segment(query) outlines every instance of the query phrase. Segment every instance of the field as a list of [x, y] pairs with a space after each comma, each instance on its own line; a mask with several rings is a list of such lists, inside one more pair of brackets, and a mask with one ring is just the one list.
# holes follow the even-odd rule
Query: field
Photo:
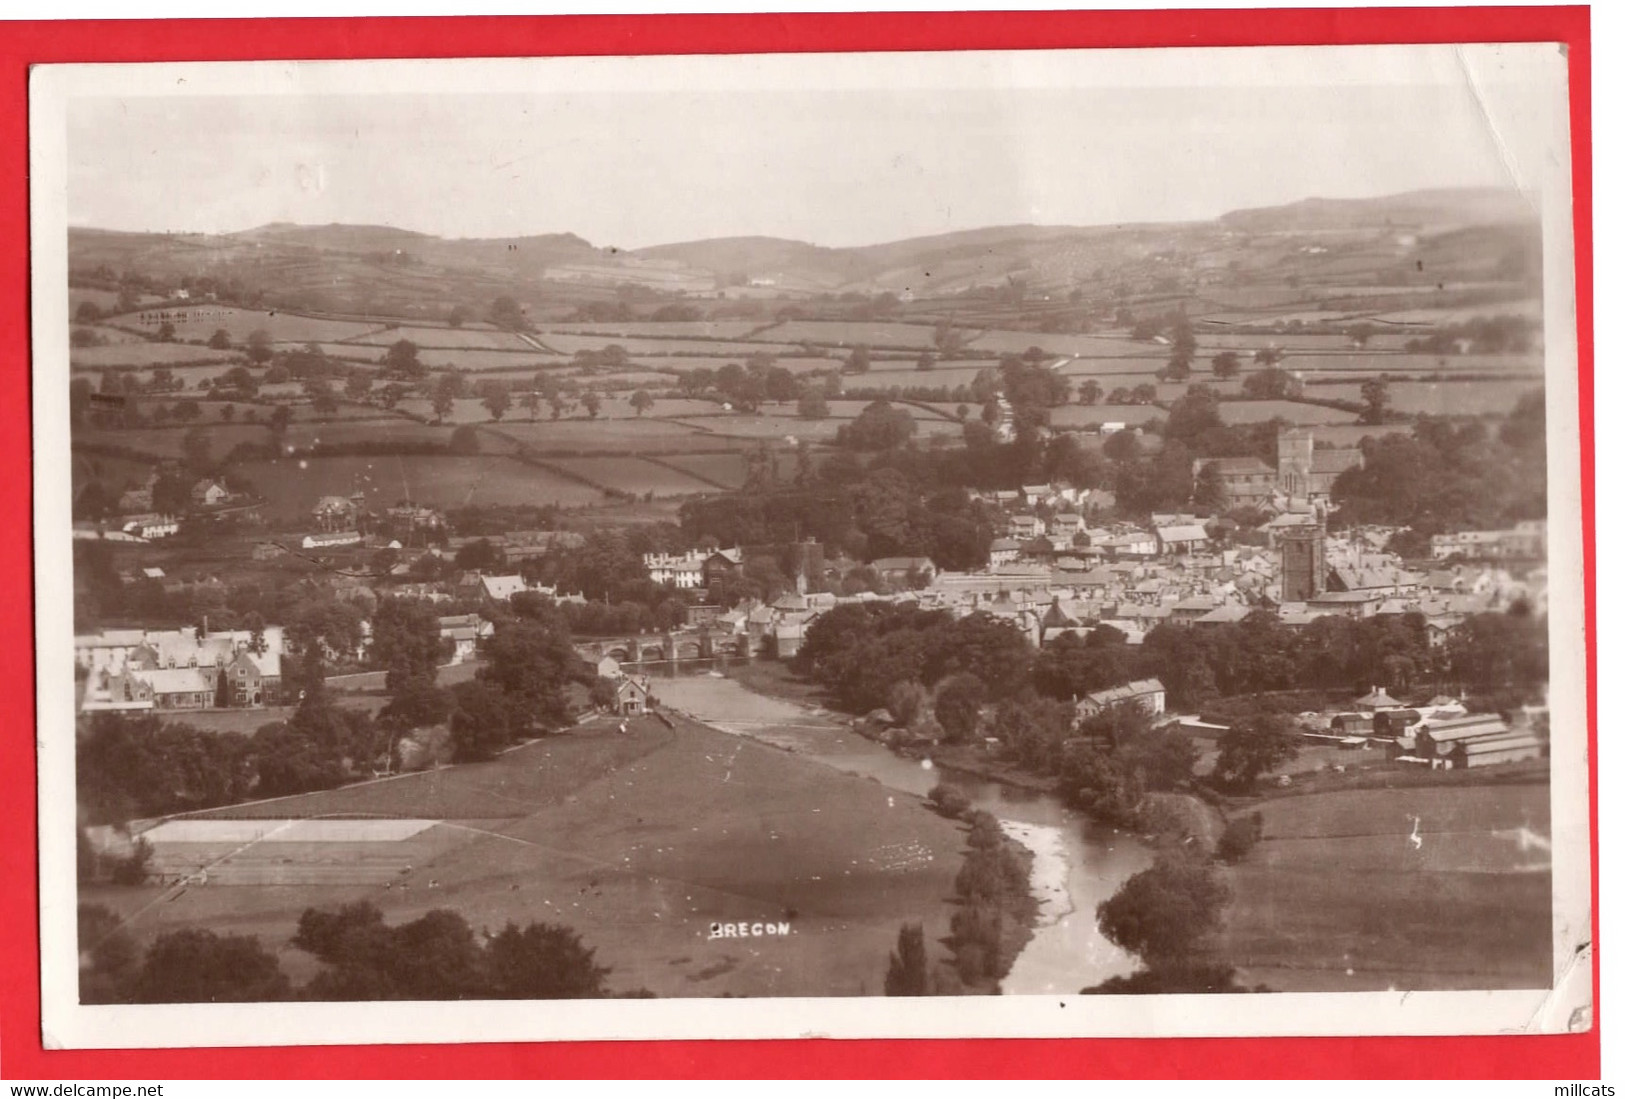
[[1132, 385], [1155, 380], [1149, 375], [1154, 375], [1166, 365], [1168, 356], [1164, 355], [1134, 358], [1075, 357], [1057, 367], [1057, 372], [1068, 377], [1093, 377], [1099, 379], [1109, 389], [1116, 385]]
[[149, 367], [173, 364], [226, 363], [242, 361], [240, 352], [218, 350], [204, 346], [172, 343], [157, 343], [141, 341], [112, 344], [99, 347], [70, 348], [69, 360], [72, 369], [93, 369], [127, 367]]
[[1358, 421], [1358, 414], [1341, 410], [1286, 400], [1223, 401], [1219, 406], [1222, 419], [1227, 423], [1249, 423], [1266, 421], [1278, 417], [1295, 424], [1309, 425], [1332, 424], [1350, 424]]
[[728, 360], [740, 362], [752, 353], [787, 354], [798, 349], [785, 343], [759, 343], [678, 339], [651, 339], [586, 336], [548, 330], [538, 332], [535, 338], [546, 347], [568, 356], [584, 350], [599, 351], [610, 345], [619, 345], [631, 356], [669, 357], [680, 363], [684, 358], [707, 356], [737, 357]]
[[[138, 428], [125, 430], [85, 427], [74, 432], [74, 443], [80, 444], [121, 447], [162, 458], [181, 458], [184, 453], [184, 440], [191, 427]], [[201, 427], [209, 442], [210, 454], [217, 459], [223, 457], [242, 442], [263, 443], [269, 439], [269, 430], [262, 425], [238, 423], [229, 424], [211, 423]]]
[[408, 340], [422, 348], [437, 348], [441, 349], [534, 352], [535, 348], [513, 333], [487, 329], [424, 327], [402, 327], [376, 329], [350, 338], [346, 341], [353, 345], [388, 347], [403, 339]]
[[879, 389], [920, 387], [953, 389], [963, 385], [968, 386], [980, 372], [988, 368], [988, 364], [978, 365], [938, 365], [927, 371], [918, 370], [913, 364], [892, 368], [871, 369], [868, 373], [848, 375], [843, 378], [843, 384], [850, 388]]
[[[734, 490], [742, 488], [746, 477], [746, 464], [744, 452], [704, 453], [662, 456], [661, 461], [668, 465], [675, 466], [703, 480]], [[774, 455], [778, 478], [783, 483], [794, 478], [797, 460], [796, 454], [779, 449]], [[817, 465], [818, 452], [814, 452], [813, 465]]]
[[785, 321], [756, 334], [758, 338], [798, 344], [803, 342], [846, 349], [861, 344], [871, 348], [896, 347], [923, 350], [935, 347], [934, 326], [881, 322], [835, 321], [803, 321]]
[[[1549, 791], [1544, 784], [1522, 785], [1459, 785], [1337, 791], [1264, 801], [1264, 838], [1247, 858], [1228, 872], [1235, 895], [1219, 948], [1249, 982], [1261, 981], [1281, 991], [1547, 987], [1552, 964], [1550, 852], [1539, 846], [1549, 834]], [[1414, 826], [1421, 837], [1420, 847], [1409, 839]]]
[[372, 487], [378, 496], [372, 503], [390, 505], [404, 498], [440, 509], [478, 504], [583, 506], [601, 501], [600, 491], [514, 459], [488, 455], [478, 457], [436, 456], [341, 457], [255, 461], [240, 464], [237, 468], [267, 499], [267, 512], [286, 518], [307, 516], [316, 499], [325, 495], [348, 495], [359, 487]]
[[[418, 358], [421, 363], [434, 369], [455, 369], [481, 372], [505, 369], [522, 370], [528, 367], [532, 370], [569, 365], [567, 359], [528, 347], [523, 350], [499, 351], [492, 350], [419, 347]], [[387, 351], [387, 346], [362, 342], [347, 343], [325, 343], [320, 345], [323, 352], [331, 357], [355, 362], [379, 363]]]
[[1538, 354], [1510, 355], [1481, 355], [1377, 354], [1363, 353], [1294, 355], [1289, 353], [1282, 364], [1288, 370], [1312, 377], [1348, 374], [1363, 376], [1378, 373], [1411, 375], [1468, 374], [1525, 375], [1537, 378], [1543, 376], [1543, 360]]
[[[1540, 389], [1538, 383], [1507, 379], [1492, 381], [1424, 382], [1391, 382], [1387, 385], [1390, 407], [1403, 413], [1425, 413], [1444, 416], [1461, 416], [1505, 413], [1510, 411], [1523, 396]], [[1316, 398], [1362, 401], [1359, 384], [1350, 383], [1306, 387], [1305, 396]]]
[[676, 496], [715, 492], [714, 487], [675, 470], [633, 457], [594, 457], [590, 458], [557, 458], [549, 460], [551, 464], [603, 487], [640, 496], [651, 492], [658, 496]]
[[613, 341], [633, 337], [662, 340], [668, 339], [739, 340], [766, 326], [764, 321], [757, 320], [703, 320], [699, 321], [641, 321], [570, 324], [550, 324], [547, 331], [574, 335], [606, 338]]
[[1053, 427], [1064, 429], [1077, 429], [1089, 424], [1098, 424], [1115, 422], [1133, 425], [1142, 424], [1167, 415], [1163, 410], [1153, 405], [1115, 405], [1101, 404], [1090, 406], [1071, 404], [1050, 409], [1050, 422]]
[[[440, 823], [394, 842], [281, 843], [257, 861], [290, 885], [222, 884], [188, 888], [164, 904], [150, 904], [158, 889], [87, 891], [85, 898], [142, 913], [131, 926], [138, 939], [187, 925], [260, 937], [298, 978], [309, 974], [310, 958], [286, 945], [304, 907], [370, 900], [394, 923], [442, 906], [459, 912], [475, 929], [544, 920], [573, 926], [611, 972], [608, 983], [617, 990], [647, 989], [661, 996], [877, 994], [901, 921], [924, 920], [928, 943], [946, 934], [953, 877], [959, 867], [963, 836], [957, 826], [925, 810], [916, 800], [794, 755], [679, 719], [675, 734], [648, 718], [634, 720], [626, 737], [602, 721], [516, 749], [493, 761], [209, 814], [216, 817], [303, 818], [340, 815]], [[788, 921], [789, 936], [711, 940], [714, 921]], [[348, 881], [337, 867], [355, 866]], [[291, 860], [275, 868], [275, 853]]]
[[1126, 338], [1068, 333], [1044, 333], [1024, 331], [990, 330], [979, 334], [967, 344], [970, 351], [997, 355], [1008, 353], [1021, 354], [1034, 345], [1054, 356], [1080, 356], [1094, 358], [1152, 357], [1165, 359], [1169, 349], [1160, 345]]
[[487, 425], [483, 434], [497, 433], [541, 453], [597, 452], [606, 451], [645, 451], [662, 453], [690, 449], [716, 449], [720, 445], [717, 439], [690, 425], [673, 420], [627, 419], [607, 420], [567, 419], [553, 422], [547, 418], [532, 422], [527, 419], [506, 419], [500, 423]]
[[265, 330], [275, 343], [303, 343], [345, 340], [379, 328], [378, 324], [302, 316], [286, 312], [251, 310], [215, 305], [194, 305], [123, 316], [119, 324], [155, 333], [165, 321], [174, 325], [177, 339], [207, 341], [218, 329], [226, 329], [234, 345], [241, 346], [254, 330]]

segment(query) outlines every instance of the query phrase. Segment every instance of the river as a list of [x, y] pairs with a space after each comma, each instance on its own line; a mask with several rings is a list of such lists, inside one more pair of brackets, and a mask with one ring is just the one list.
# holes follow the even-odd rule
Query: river
[[[1005, 995], [1068, 994], [1136, 969], [1135, 958], [1111, 944], [1099, 933], [1094, 914], [1097, 904], [1111, 895], [1125, 878], [1151, 864], [1151, 853], [1137, 837], [1095, 823], [1065, 807], [1056, 797], [956, 772], [951, 780], [970, 796], [974, 805], [997, 816], [1007, 832], [1035, 853], [1031, 886], [1041, 905], [1034, 934], [1002, 984]], [[852, 731], [838, 715], [750, 691], [735, 680], [705, 675], [658, 679], [655, 691], [662, 703], [724, 731], [779, 746], [906, 793], [923, 796], [944, 776], [928, 762], [904, 758]]]

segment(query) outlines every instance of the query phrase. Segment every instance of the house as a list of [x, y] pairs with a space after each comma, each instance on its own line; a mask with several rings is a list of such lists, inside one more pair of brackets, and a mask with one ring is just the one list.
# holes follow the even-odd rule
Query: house
[[680, 589], [697, 589], [703, 586], [704, 571], [703, 566], [708, 555], [698, 551], [691, 551], [684, 554], [650, 553], [644, 554], [644, 565], [651, 581], [657, 584], [673, 586]]
[[1389, 696], [1385, 688], [1373, 686], [1368, 694], [1355, 700], [1354, 704], [1357, 709], [1365, 712], [1374, 713], [1380, 711], [1405, 709], [1405, 705]]
[[1260, 506], [1270, 503], [1276, 492], [1276, 471], [1258, 457], [1221, 458], [1199, 459], [1193, 463], [1193, 475], [1199, 479], [1206, 473], [1216, 479], [1223, 490], [1225, 502], [1232, 506]]
[[208, 708], [214, 706], [217, 695], [214, 678], [207, 669], [193, 667], [132, 670], [127, 674], [142, 681], [150, 691], [153, 710], [187, 710]]
[[1155, 532], [1158, 553], [1163, 555], [1176, 554], [1187, 554], [1205, 550], [1208, 545], [1208, 536], [1206, 531], [1200, 524], [1178, 525], [1157, 527]]
[[1153, 679], [1137, 680], [1115, 687], [1085, 695], [1077, 704], [1078, 718], [1086, 718], [1117, 704], [1130, 703], [1140, 706], [1153, 718], [1165, 712], [1166, 690], [1160, 679]]
[[222, 701], [233, 708], [257, 708], [268, 703], [264, 672], [260, 665], [247, 650], [240, 650], [219, 671], [224, 688]]
[[518, 575], [488, 576], [481, 575], [479, 583], [485, 598], [499, 602], [508, 602], [514, 595], [531, 589], [523, 577]]
[[1096, 543], [1105, 553], [1108, 558], [1113, 560], [1126, 557], [1152, 557], [1158, 553], [1158, 541], [1153, 533], [1133, 528], [1127, 528], [1113, 532]]
[[1002, 538], [994, 541], [990, 547], [989, 559], [990, 565], [995, 567], [1013, 562], [1020, 556], [1021, 548], [1020, 543], [1014, 539], [1008, 538]]
[[636, 715], [648, 712], [650, 691], [648, 677], [624, 676], [616, 682], [616, 695], [615, 710], [622, 715]]
[[195, 483], [191, 489], [191, 497], [195, 505], [206, 507], [216, 507], [229, 502], [231, 495], [230, 491], [218, 481], [211, 479], [204, 479]]
[[739, 574], [743, 558], [742, 550], [735, 548], [715, 551], [705, 556], [701, 564], [701, 582], [703, 587], [709, 589]]
[[936, 574], [936, 568], [930, 557], [889, 557], [874, 560], [871, 565], [882, 578], [893, 584], [904, 583], [912, 583], [912, 579], [917, 577], [928, 583]]
[[1043, 520], [1035, 516], [1029, 515], [1017, 515], [1010, 519], [1007, 530], [1010, 537], [1020, 541], [1026, 541], [1043, 535], [1047, 529]]
[[440, 637], [452, 643], [451, 664], [460, 664], [474, 657], [479, 641], [494, 634], [494, 625], [477, 614], [453, 615], [438, 618]]
[[1074, 513], [1062, 513], [1053, 516], [1049, 523], [1049, 533], [1052, 538], [1060, 539], [1067, 543], [1072, 542], [1080, 532], [1084, 531], [1084, 522], [1082, 517]]
[[312, 510], [312, 519], [321, 531], [347, 531], [355, 529], [365, 498], [358, 493], [349, 498], [333, 495], [324, 496], [318, 499]]

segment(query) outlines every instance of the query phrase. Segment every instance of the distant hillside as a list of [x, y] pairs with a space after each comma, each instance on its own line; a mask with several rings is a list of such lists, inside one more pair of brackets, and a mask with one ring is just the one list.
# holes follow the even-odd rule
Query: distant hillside
[[1513, 190], [1492, 188], [1464, 188], [1419, 191], [1367, 199], [1335, 199], [1311, 198], [1287, 205], [1236, 211], [1220, 216], [1219, 223], [1227, 229], [1254, 232], [1292, 232], [1392, 228], [1431, 230], [1472, 225], [1506, 224], [1539, 220], [1531, 200]]
[[756, 294], [800, 296], [888, 291], [917, 300], [999, 292], [1142, 302], [1157, 310], [1228, 285], [1248, 287], [1251, 299], [1268, 300], [1272, 280], [1327, 287], [1441, 285], [1464, 279], [1524, 280], [1538, 265], [1538, 226], [1528, 200], [1508, 189], [1429, 190], [1370, 199], [1310, 199], [1282, 206], [1235, 211], [1208, 222], [1098, 226], [1000, 226], [842, 249], [793, 240], [750, 236], [682, 242], [629, 251], [600, 247], [569, 233], [493, 239], [446, 239], [386, 226], [273, 224], [223, 235], [135, 233], [69, 229], [70, 270], [81, 282], [138, 272], [155, 290], [205, 278], [231, 290], [235, 299], [308, 310], [413, 316], [442, 315], [455, 304], [481, 311], [498, 295], [510, 295], [541, 311], [566, 315], [579, 304], [630, 290], [652, 295], [701, 294], [742, 286]]

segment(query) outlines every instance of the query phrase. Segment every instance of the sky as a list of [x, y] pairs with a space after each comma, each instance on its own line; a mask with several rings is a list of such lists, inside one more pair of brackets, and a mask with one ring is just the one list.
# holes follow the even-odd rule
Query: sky
[[332, 93], [76, 96], [66, 104], [68, 221], [72, 225], [126, 230], [226, 232], [273, 222], [383, 224], [449, 237], [499, 237], [571, 231], [596, 245], [629, 248], [714, 237], [762, 235], [844, 247], [987, 226], [1023, 223], [1085, 225], [1204, 219], [1235, 209], [1321, 197], [1361, 197], [1432, 187], [1513, 185], [1506, 147], [1470, 82], [1264, 86], [1018, 86], [910, 86], [905, 80], [874, 86], [609, 89], [365, 94]]

